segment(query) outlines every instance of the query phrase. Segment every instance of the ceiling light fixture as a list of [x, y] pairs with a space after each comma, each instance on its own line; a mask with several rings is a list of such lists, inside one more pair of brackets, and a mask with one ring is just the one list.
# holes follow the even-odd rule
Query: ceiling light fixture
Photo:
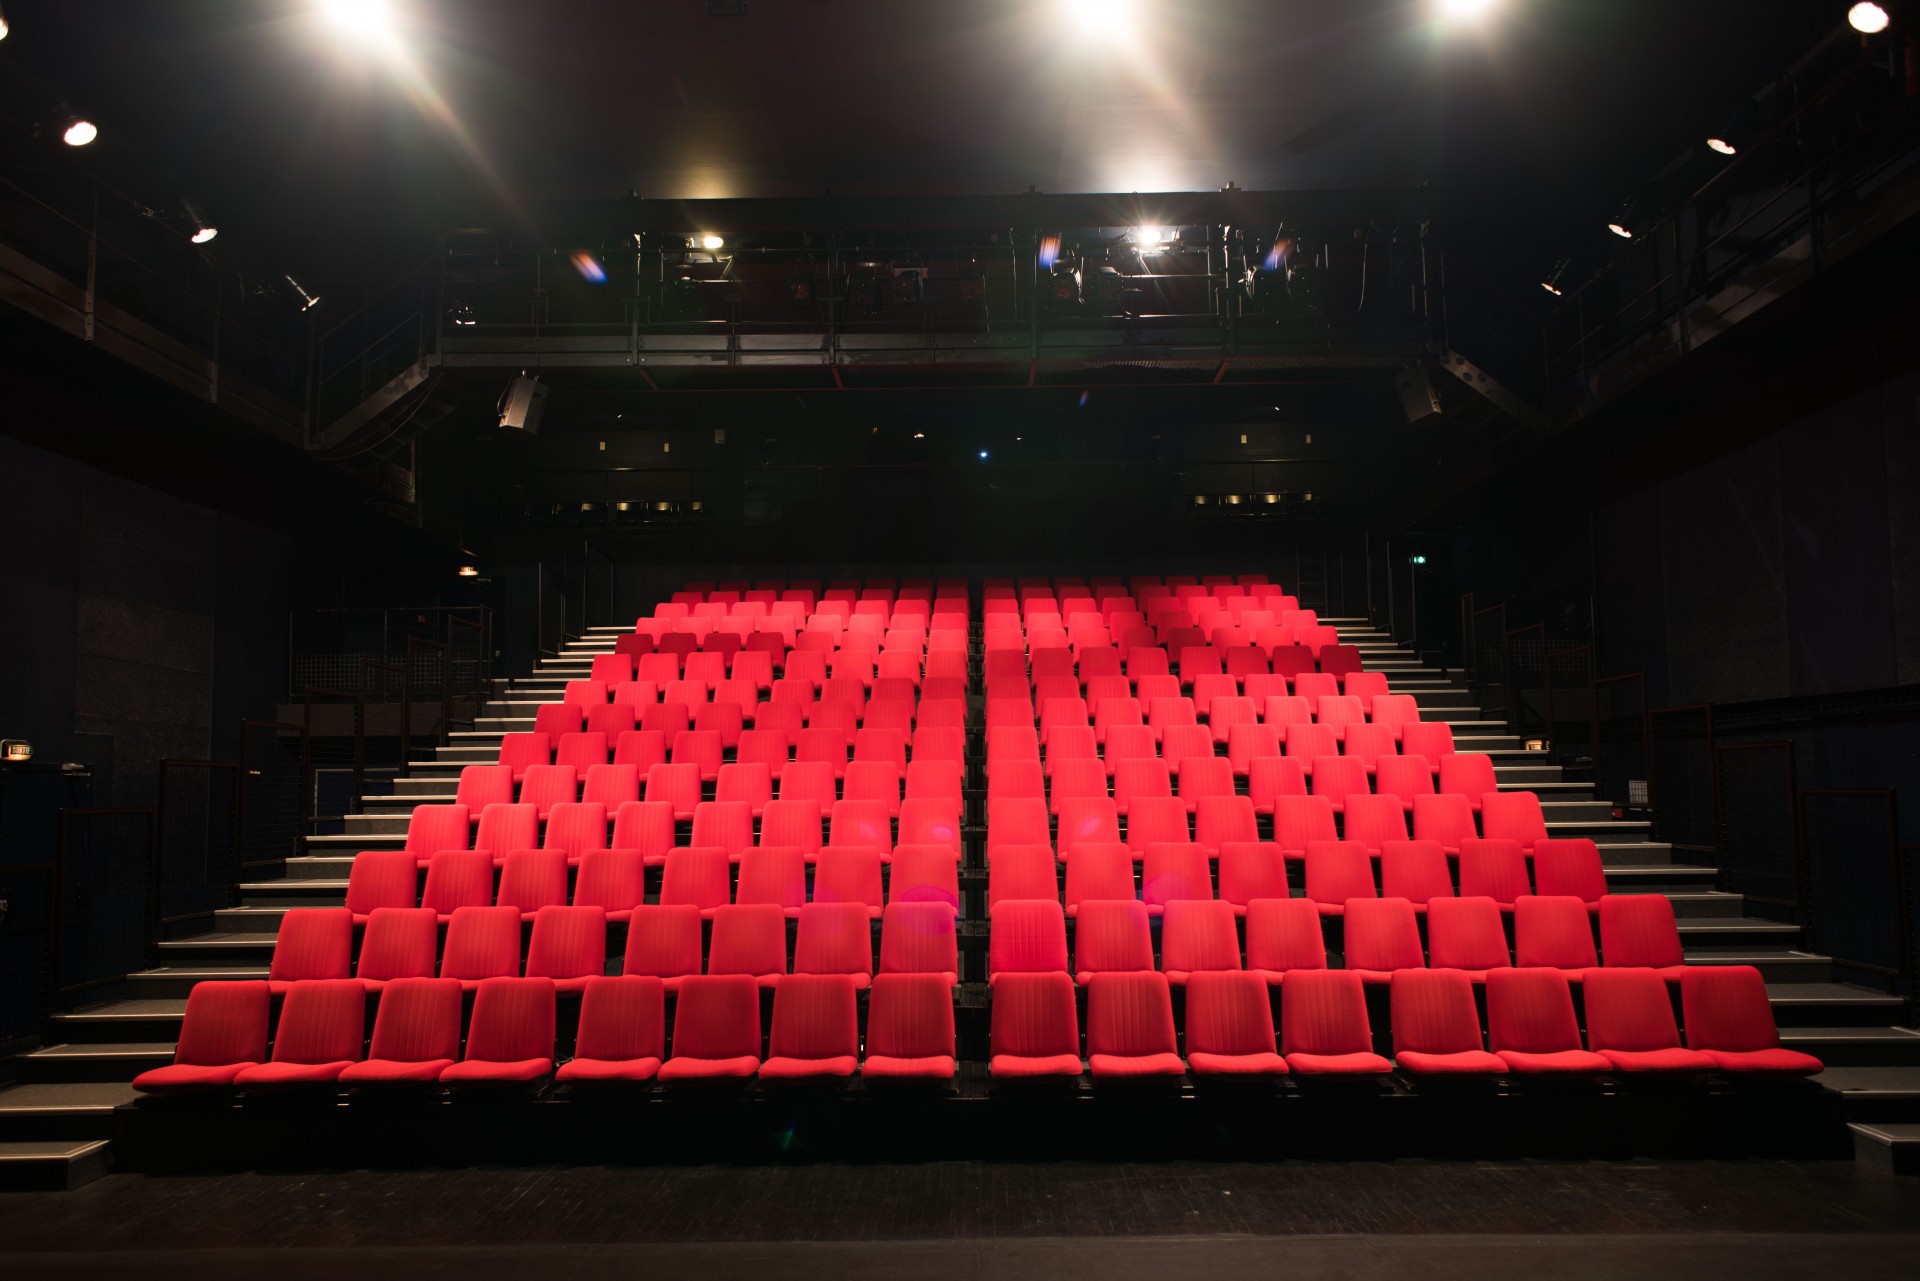
[[1880, 33], [1888, 27], [1890, 21], [1888, 11], [1879, 4], [1868, 2], [1863, 2], [1852, 5], [1848, 12], [1848, 22], [1857, 32], [1870, 35]]
[[283, 277], [294, 292], [299, 301], [298, 311], [305, 312], [314, 309], [321, 301], [320, 296], [311, 293], [293, 277], [289, 274]]
[[476, 578], [480, 575], [477, 567], [472, 565], [461, 565], [457, 571], [457, 575], [464, 578]]
[[1563, 291], [1560, 285], [1560, 281], [1569, 268], [1571, 263], [1570, 257], [1563, 256], [1557, 260], [1548, 276], [1540, 282], [1543, 289], [1550, 294], [1557, 297], [1562, 295]]
[[1717, 136], [1707, 138], [1707, 146], [1712, 150], [1723, 155], [1731, 156], [1737, 154], [1737, 147], [1731, 140]]
[[71, 147], [84, 147], [93, 143], [98, 137], [98, 128], [94, 123], [83, 117], [73, 117], [67, 121], [63, 129], [62, 138], [65, 144]]
[[195, 202], [189, 199], [183, 199], [181, 204], [190, 232], [190, 242], [196, 244], [209, 243], [218, 236], [218, 228], [204, 215]]
[[1638, 201], [1635, 197], [1630, 196], [1623, 199], [1614, 215], [1606, 224], [1611, 233], [1623, 239], [1631, 239], [1635, 236], [1634, 223], [1634, 216]]

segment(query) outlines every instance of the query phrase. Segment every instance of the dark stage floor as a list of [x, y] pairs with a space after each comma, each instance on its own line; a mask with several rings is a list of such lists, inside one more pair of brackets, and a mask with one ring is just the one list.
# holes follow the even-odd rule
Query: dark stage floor
[[153, 1276], [381, 1277], [610, 1275], [670, 1269], [677, 1275], [980, 1277], [986, 1275], [1197, 1276], [1239, 1267], [1322, 1276], [1480, 1276], [1527, 1267], [1572, 1276], [1912, 1277], [1920, 1253], [1920, 1180], [1893, 1178], [1850, 1162], [1747, 1162], [1111, 1164], [486, 1169], [110, 1177], [75, 1192], [0, 1197], [0, 1276], [104, 1275], [136, 1268]]

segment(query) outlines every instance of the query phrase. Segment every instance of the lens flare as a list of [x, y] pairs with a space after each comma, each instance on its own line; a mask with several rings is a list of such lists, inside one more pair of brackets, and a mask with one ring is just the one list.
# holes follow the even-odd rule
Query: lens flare
[[583, 279], [594, 284], [604, 284], [607, 279], [607, 274], [603, 266], [591, 253], [584, 249], [577, 249], [570, 256], [571, 264]]

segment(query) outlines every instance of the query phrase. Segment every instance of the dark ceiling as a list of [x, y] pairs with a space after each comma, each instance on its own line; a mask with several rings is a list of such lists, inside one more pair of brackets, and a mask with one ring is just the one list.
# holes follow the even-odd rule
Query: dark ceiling
[[86, 108], [104, 127], [95, 164], [131, 149], [215, 205], [228, 239], [312, 263], [380, 236], [502, 216], [503, 205], [622, 196], [685, 197], [1098, 191], [1431, 186], [1451, 244], [1551, 243], [1592, 230], [1592, 211], [1669, 160], [1843, 19], [1840, 0], [1500, 0], [1483, 23], [1449, 29], [1434, 21], [1434, 0], [1137, 0], [1131, 27], [1076, 16], [1114, 6], [1070, 0], [747, 0], [745, 17], [711, 16], [707, 0], [394, 0], [406, 17], [413, 78], [339, 38], [304, 0], [8, 0], [13, 32], [0, 61]]

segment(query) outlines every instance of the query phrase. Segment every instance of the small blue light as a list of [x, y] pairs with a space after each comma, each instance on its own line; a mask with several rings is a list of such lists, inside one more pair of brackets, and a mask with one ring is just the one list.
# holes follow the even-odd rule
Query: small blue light
[[1078, 403], [1079, 407], [1083, 408], [1087, 405], [1090, 398], [1090, 391], [1083, 390], [1079, 398]]
[[988, 459], [988, 451], [982, 449], [979, 453], [979, 457], [982, 461]]

